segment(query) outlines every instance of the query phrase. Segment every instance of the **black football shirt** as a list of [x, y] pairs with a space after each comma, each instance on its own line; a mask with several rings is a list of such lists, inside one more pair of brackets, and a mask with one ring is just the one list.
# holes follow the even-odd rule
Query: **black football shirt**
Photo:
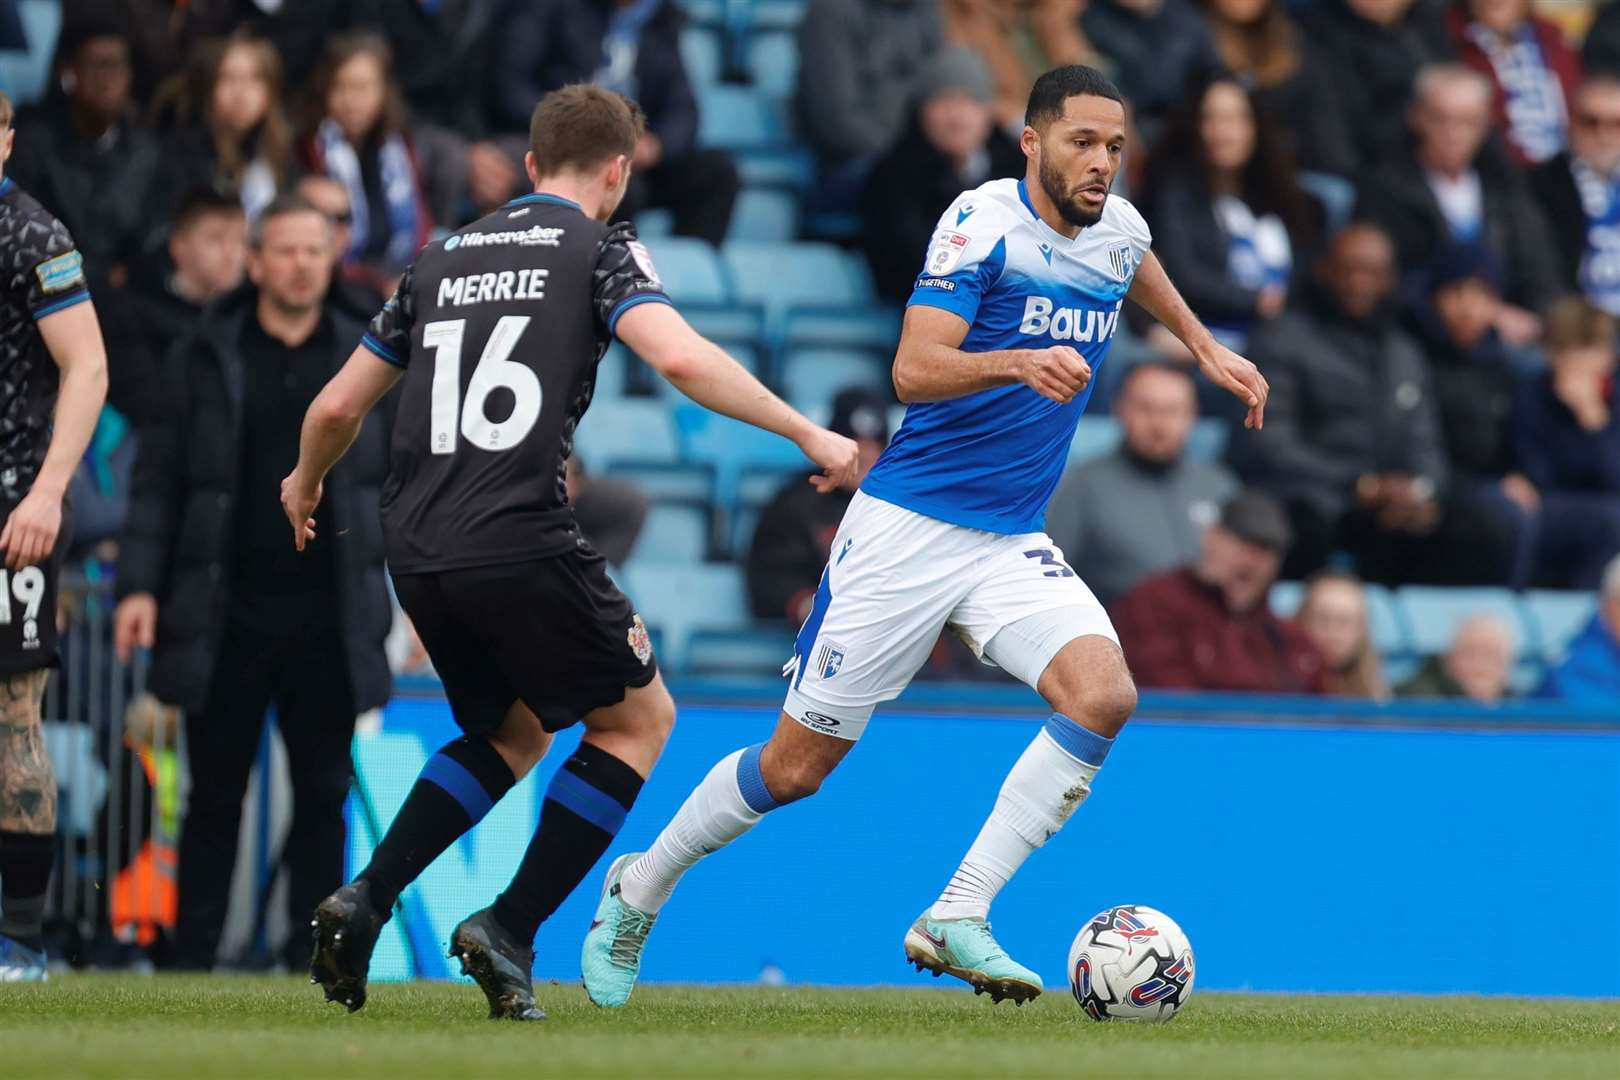
[[18, 502], [32, 485], [49, 447], [60, 375], [38, 331], [37, 320], [89, 299], [81, 258], [67, 229], [9, 178], [0, 180], [0, 502]]
[[650, 258], [628, 222], [609, 227], [589, 217], [574, 203], [556, 196], [535, 193], [518, 199], [424, 249], [361, 342], [376, 355], [405, 369], [392, 442], [389, 480], [383, 493], [382, 511], [390, 568], [397, 573], [418, 573], [524, 561], [568, 550], [581, 542], [563, 482], [575, 431], [592, 398], [597, 369], [620, 315], [641, 302], [669, 303]]

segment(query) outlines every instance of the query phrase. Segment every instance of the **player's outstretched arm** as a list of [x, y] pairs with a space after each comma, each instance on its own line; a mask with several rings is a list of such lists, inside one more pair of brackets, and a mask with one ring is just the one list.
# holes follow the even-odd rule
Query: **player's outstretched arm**
[[1143, 257], [1128, 296], [1173, 333], [1189, 348], [1207, 378], [1248, 405], [1245, 427], [1256, 429], [1262, 428], [1269, 385], [1254, 364], [1218, 343], [1186, 303], [1153, 252], [1149, 250]]
[[367, 415], [403, 375], [404, 369], [386, 361], [364, 346], [357, 347], [338, 374], [322, 389], [306, 413], [301, 432], [299, 461], [281, 486], [282, 503], [294, 533], [295, 546], [301, 551], [315, 535], [313, 513], [321, 498], [325, 476], [354, 442]]
[[1023, 383], [1049, 399], [1066, 404], [1085, 388], [1091, 377], [1091, 368], [1074, 348], [1056, 345], [1045, 349], [964, 352], [959, 347], [969, 331], [969, 324], [955, 313], [927, 305], [913, 304], [905, 313], [900, 341], [893, 367], [893, 381], [898, 399], [904, 403], [949, 400], [997, 387]]
[[69, 482], [92, 437], [105, 399], [108, 380], [106, 351], [93, 304], [86, 300], [38, 319], [37, 326], [45, 346], [61, 374], [51, 442], [33, 485], [5, 522], [0, 541], [7, 567], [14, 571], [47, 558], [56, 545], [61, 523], [63, 501]]
[[616, 321], [614, 333], [687, 397], [711, 410], [790, 439], [825, 472], [812, 480], [819, 491], [855, 486], [859, 454], [855, 442], [816, 425], [781, 400], [724, 351], [694, 330], [672, 306], [660, 302], [632, 306]]

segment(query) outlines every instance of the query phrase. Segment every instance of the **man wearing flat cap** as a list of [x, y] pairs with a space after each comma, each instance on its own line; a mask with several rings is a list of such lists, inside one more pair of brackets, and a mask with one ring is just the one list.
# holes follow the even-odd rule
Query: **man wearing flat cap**
[[1300, 627], [1271, 613], [1268, 594], [1294, 536], [1286, 514], [1276, 499], [1256, 490], [1243, 490], [1224, 502], [1218, 521], [1205, 529], [1200, 557], [1193, 564], [1145, 580], [1108, 610], [1138, 685], [1146, 688], [1310, 694], [1325, 693], [1323, 660]]

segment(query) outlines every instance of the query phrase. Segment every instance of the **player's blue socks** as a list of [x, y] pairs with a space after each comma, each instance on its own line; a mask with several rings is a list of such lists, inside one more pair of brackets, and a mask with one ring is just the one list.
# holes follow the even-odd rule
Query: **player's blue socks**
[[759, 764], [762, 743], [729, 754], [716, 764], [689, 796], [647, 852], [628, 867], [620, 879], [622, 900], [633, 908], [651, 914], [661, 909], [684, 872], [705, 856], [730, 843], [757, 824], [765, 814], [779, 805], [764, 783]]
[[443, 747], [428, 761], [360, 879], [369, 883], [372, 903], [386, 918], [401, 892], [458, 838], [478, 823], [515, 783], [514, 774], [499, 753], [485, 738], [462, 736]]
[[1090, 792], [1090, 784], [1115, 741], [1088, 729], [1066, 716], [1054, 713], [1008, 774], [990, 816], [929, 914], [936, 919], [986, 918], [991, 901], [1032, 852], [1057, 833]]
[[583, 742], [561, 767], [547, 789], [539, 826], [509, 887], [496, 900], [492, 911], [498, 923], [525, 944], [532, 942], [540, 924], [554, 912], [602, 856], [621, 827], [645, 780], [631, 766], [591, 743]]

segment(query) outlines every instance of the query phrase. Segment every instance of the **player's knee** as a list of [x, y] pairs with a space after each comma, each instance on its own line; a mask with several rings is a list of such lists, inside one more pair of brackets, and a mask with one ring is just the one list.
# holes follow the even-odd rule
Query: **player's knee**
[[1127, 675], [1113, 678], [1103, 679], [1094, 678], [1079, 680], [1059, 688], [1052, 703], [1055, 709], [1086, 727], [1111, 738], [1121, 730], [1137, 708], [1138, 696], [1135, 686]]
[[817, 793], [826, 774], [813, 762], [782, 763], [765, 777], [766, 785], [773, 798], [780, 804], [784, 804], [801, 800]]
[[521, 780], [542, 759], [549, 748], [552, 737], [526, 709], [521, 717], [509, 716], [497, 731], [489, 737], [489, 741], [512, 771], [516, 779]]

